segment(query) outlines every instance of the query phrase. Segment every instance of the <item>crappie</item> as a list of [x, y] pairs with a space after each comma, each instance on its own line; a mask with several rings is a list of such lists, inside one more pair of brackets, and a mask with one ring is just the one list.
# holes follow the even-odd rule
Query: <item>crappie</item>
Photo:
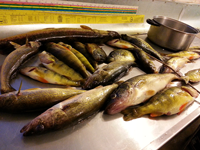
[[23, 127], [20, 131], [25, 136], [43, 133], [48, 131], [60, 129], [66, 126], [74, 125], [74, 124], [86, 119], [92, 115], [98, 112], [102, 107], [110, 94], [118, 85], [117, 84], [113, 84], [103, 87], [99, 87], [85, 92], [76, 96], [70, 98], [57, 104], [50, 108]]
[[124, 120], [127, 121], [140, 117], [147, 114], [150, 114], [150, 117], [157, 117], [163, 115], [171, 115], [175, 114], [180, 113], [193, 102], [195, 98], [197, 98], [199, 94], [198, 93], [197, 91], [191, 88], [181, 86], [183, 87], [173, 87], [166, 89], [163, 90], [152, 97], [147, 103], [142, 106], [136, 108], [132, 108], [130, 107], [122, 111], [122, 114], [124, 114]]
[[90, 89], [95, 87], [99, 85], [106, 85], [114, 82], [118, 80], [126, 74], [134, 63], [133, 61], [115, 61], [108, 64], [107, 64], [101, 68], [100, 68], [93, 73], [89, 78], [87, 78], [83, 86], [83, 89]]
[[135, 46], [129, 42], [121, 39], [114, 39], [109, 41], [106, 43], [110, 46], [123, 49], [129, 49], [136, 48], [136, 46]]
[[86, 68], [87, 69], [92, 73], [94, 73], [95, 69], [93, 67], [84, 55], [80, 52], [73, 48], [72, 47], [71, 45], [66, 44], [62, 42], [57, 43], [59, 44], [66, 47], [72, 51], [79, 59], [84, 65]]
[[81, 84], [80, 82], [76, 81], [69, 80], [68, 78], [57, 73], [46, 68], [42, 67], [27, 67], [20, 69], [20, 73], [43, 83], [48, 83], [53, 84], [74, 86], [80, 86]]
[[166, 55], [168, 57], [182, 57], [186, 58], [190, 60], [198, 59], [200, 56], [199, 54], [191, 51], [179, 51], [181, 52], [173, 53]]
[[[166, 62], [167, 63], [165, 64], [169, 66], [169, 67], [167, 67], [164, 65], [163, 64], [161, 68], [160, 69], [160, 73], [172, 73], [173, 71], [174, 70], [174, 71], [178, 71], [185, 66], [185, 64], [189, 62], [188, 58], [180, 57], [174, 57], [170, 59]], [[169, 69], [170, 66], [173, 70], [170, 69], [170, 67]]]
[[110, 53], [107, 58], [107, 62], [110, 62], [108, 63], [115, 61], [133, 61], [134, 62], [135, 61], [135, 57], [134, 56], [130, 51], [122, 49], [117, 49], [111, 52]]
[[12, 86], [11, 88], [10, 81], [11, 79], [13, 74], [16, 73], [16, 72], [20, 65], [21, 65], [31, 57], [36, 54], [39, 50], [39, 48], [41, 44], [38, 42], [29, 42], [24, 45], [21, 46], [12, 42], [11, 42], [12, 44], [17, 46], [16, 50], [15, 50], [8, 55], [4, 61], [1, 70], [1, 93], [5, 93], [13, 91], [15, 91], [15, 90]]
[[145, 41], [143, 39], [135, 37], [136, 36], [129, 36], [125, 34], [122, 34], [121, 36], [123, 40], [125, 40], [135, 45], [143, 50], [147, 53], [153, 56], [162, 61], [164, 61], [164, 58], [155, 50]]
[[39, 88], [35, 88], [33, 89], [21, 90], [20, 92], [18, 91], [11, 92], [3, 94], [0, 95], [0, 109], [1, 111], [16, 112], [35, 111], [40, 111], [48, 108], [68, 98], [82, 93], [86, 91], [84, 90], [80, 90], [68, 88], [42, 88], [44, 89]]
[[80, 74], [70, 67], [61, 61], [59, 60], [51, 54], [45, 51], [43, 51], [43, 52], [39, 54], [39, 58], [42, 64], [47, 68], [53, 71], [66, 77], [71, 80], [75, 81], [79, 81], [83, 80], [83, 78]]
[[86, 43], [86, 48], [91, 55], [94, 59], [96, 61], [101, 63], [105, 62], [105, 61], [107, 57], [107, 56], [104, 50], [98, 45], [94, 43]]
[[126, 81], [120, 84], [118, 88], [110, 95], [110, 100], [106, 107], [105, 112], [108, 114], [115, 114], [122, 111], [123, 110], [129, 106], [136, 105], [141, 103], [145, 101], [154, 95], [158, 92], [165, 88], [171, 81], [175, 79], [179, 79], [179, 77], [174, 74], [168, 73], [164, 74], [149, 74], [141, 75], [133, 77]]
[[200, 80], [200, 69], [193, 69], [195, 70], [191, 70], [184, 74], [186, 75], [181, 77], [181, 78], [185, 80], [186, 83], [191, 82], [199, 82]]

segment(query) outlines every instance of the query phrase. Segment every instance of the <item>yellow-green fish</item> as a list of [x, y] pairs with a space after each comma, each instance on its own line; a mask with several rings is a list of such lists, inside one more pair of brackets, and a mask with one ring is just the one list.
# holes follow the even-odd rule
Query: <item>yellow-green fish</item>
[[83, 80], [83, 78], [80, 74], [70, 67], [61, 61], [56, 58], [56, 57], [49, 53], [45, 51], [43, 51], [43, 52], [39, 54], [39, 58], [42, 64], [47, 68], [57, 73], [67, 77], [69, 79], [75, 81], [79, 81]]
[[3, 94], [0, 95], [0, 111], [14, 112], [37, 111], [45, 110], [50, 107], [68, 98], [82, 93], [86, 91], [84, 90], [80, 90], [69, 88], [42, 88], [44, 89], [39, 88], [35, 88], [33, 89], [29, 89], [11, 92], [10, 92]]
[[66, 47], [70, 50], [79, 58], [86, 68], [87, 69], [92, 73], [94, 73], [95, 69], [93, 67], [84, 55], [75, 49], [71, 47], [73, 46], [64, 43], [62, 42], [57, 43], [59, 44]]
[[89, 74], [86, 69], [82, 62], [78, 59], [76, 55], [67, 48], [61, 45], [51, 42], [46, 45], [47, 49], [46, 50], [52, 54], [57, 58], [65, 63], [70, 67], [74, 69], [78, 72], [84, 77], [88, 77], [89, 75]]
[[135, 57], [134, 56], [130, 51], [123, 49], [115, 49], [117, 50], [113, 50], [112, 53], [111, 51], [107, 58], [107, 62], [120, 61], [133, 61], [134, 62], [135, 61]]
[[86, 43], [86, 48], [91, 55], [94, 59], [96, 61], [101, 63], [105, 62], [105, 61], [107, 57], [107, 55], [103, 49], [98, 45], [94, 43]]
[[193, 69], [195, 70], [191, 70], [184, 74], [186, 75], [181, 77], [181, 78], [185, 80], [186, 83], [191, 82], [195, 83], [196, 82], [200, 82], [200, 69]]
[[28, 42], [24, 45], [22, 45], [22, 46], [12, 42], [10, 43], [16, 47], [16, 50], [12, 51], [6, 58], [3, 63], [1, 70], [1, 93], [5, 93], [13, 91], [15, 91], [15, 90], [10, 84], [11, 79], [13, 75], [14, 74], [15, 74], [20, 66], [21, 65], [31, 57], [36, 54], [39, 50], [40, 45], [42, 45], [38, 42], [29, 41], [31, 42], [26, 41]]
[[182, 86], [183, 87], [173, 87], [166, 89], [163, 90], [152, 97], [148, 102], [141, 106], [136, 108], [132, 108], [130, 107], [122, 111], [122, 114], [124, 114], [124, 120], [127, 121], [140, 117], [147, 114], [150, 114], [150, 117], [157, 117], [163, 115], [173, 115], [178, 113], [179, 114], [193, 102], [198, 96], [199, 95], [197, 91], [191, 88]]
[[21, 134], [22, 132], [24, 136], [34, 135], [37, 134], [41, 134], [49, 131], [56, 130], [63, 128], [66, 126], [70, 126], [80, 122], [95, 114], [102, 108], [105, 103], [105, 102], [112, 91], [117, 88], [118, 84], [113, 84], [108, 86], [100, 87], [96, 88], [85, 92], [76, 96], [70, 98], [57, 104], [50, 108], [40, 115], [31, 121], [20, 130]]
[[153, 56], [162, 61], [164, 61], [164, 59], [160, 54], [159, 52], [158, 52], [145, 41], [143, 39], [133, 36], [129, 36], [125, 34], [122, 34], [121, 36], [123, 40], [125, 40], [135, 45], [140, 48], [147, 53]]
[[[188, 58], [180, 57], [174, 57], [170, 59], [165, 63], [170, 67], [166, 67], [167, 66], [163, 65], [162, 66], [160, 69], [160, 73], [171, 73], [173, 72], [172, 69], [175, 71], [179, 71], [181, 69], [185, 66], [185, 64], [189, 62]], [[171, 67], [173, 69], [168, 68]]]
[[181, 52], [173, 53], [166, 55], [168, 57], [182, 57], [186, 58], [190, 60], [198, 59], [200, 56], [199, 54], [192, 51], [179, 51]]
[[119, 39], [114, 39], [109, 41], [106, 43], [110, 46], [123, 49], [129, 49], [136, 48], [133, 44], [125, 40]]
[[110, 100], [107, 105], [105, 111], [108, 114], [115, 114], [120, 112], [126, 108], [130, 106], [136, 105], [144, 102], [154, 95], [158, 92], [165, 88], [171, 81], [175, 79], [179, 79], [179, 77], [174, 74], [168, 73], [164, 73], [166, 74], [146, 74], [133, 77], [124, 82], [120, 84], [116, 90], [110, 95]]
[[68, 78], [55, 72], [43, 67], [26, 67], [21, 69], [20, 68], [20, 73], [43, 83], [48, 83], [53, 84], [74, 86], [80, 86], [81, 84], [80, 82], [76, 81], [69, 80]]

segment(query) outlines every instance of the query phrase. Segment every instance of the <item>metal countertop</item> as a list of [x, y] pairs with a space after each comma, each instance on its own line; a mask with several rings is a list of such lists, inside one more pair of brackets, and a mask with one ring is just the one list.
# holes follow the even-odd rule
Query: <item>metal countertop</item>
[[[56, 131], [50, 132], [42, 135], [27, 137], [23, 137], [19, 130], [27, 123], [40, 114], [40, 112], [32, 113], [15, 114], [0, 112], [0, 149], [5, 150], [15, 149], [16, 150], [26, 150], [45, 149], [52, 150], [56, 149], [63, 150], [103, 150], [107, 149], [114, 150], [150, 150], [154, 150], [159, 148], [186, 126], [200, 115], [200, 100], [198, 96], [197, 101], [196, 101], [185, 110], [180, 115], [166, 116], [151, 119], [146, 116], [127, 122], [123, 121], [122, 114], [110, 115], [106, 115], [101, 112], [89, 119], [75, 126]], [[37, 87], [55, 87], [52, 85], [47, 85], [19, 75], [17, 75], [17, 78], [12, 81], [12, 86], [17, 89], [22, 79], [23, 82], [22, 89]], [[190, 63], [186, 65], [187, 66], [180, 71], [184, 73], [190, 69], [196, 69], [200, 64], [200, 60], [196, 60], [195, 63]], [[133, 68], [128, 75], [122, 78], [121, 80], [126, 80], [130, 77], [145, 73], [137, 68]], [[200, 39], [196, 37], [192, 45], [200, 45]], [[146, 40], [156, 49], [162, 52], [166, 52], [159, 47]], [[106, 46], [102, 46], [107, 54], [113, 49]], [[0, 64], [1, 66], [6, 56], [0, 54]], [[200, 84], [195, 84], [196, 89], [200, 89]], [[147, 35], [140, 35], [141, 38], [145, 39]], [[36, 59], [29, 63], [38, 63]], [[5, 33], [4, 35], [0, 37], [6, 37]], [[159, 62], [156, 66], [160, 66]]]

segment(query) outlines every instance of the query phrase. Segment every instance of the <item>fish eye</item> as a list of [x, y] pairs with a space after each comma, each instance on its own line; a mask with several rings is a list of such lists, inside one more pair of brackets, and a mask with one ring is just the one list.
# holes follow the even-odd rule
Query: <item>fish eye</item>
[[117, 95], [116, 93], [112, 94], [111, 94], [110, 98], [113, 99], [114, 99], [118, 96]]

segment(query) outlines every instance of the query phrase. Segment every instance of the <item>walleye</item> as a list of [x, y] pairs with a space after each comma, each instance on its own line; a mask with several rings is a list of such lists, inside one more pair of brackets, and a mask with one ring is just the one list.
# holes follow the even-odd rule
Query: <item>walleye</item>
[[136, 108], [132, 108], [130, 107], [122, 111], [122, 114], [124, 114], [124, 120], [127, 121], [140, 117], [147, 114], [150, 114], [150, 117], [157, 117], [163, 115], [173, 115], [178, 113], [179, 114], [193, 102], [195, 98], [197, 98], [199, 94], [198, 93], [197, 91], [191, 88], [182, 86], [183, 87], [173, 87], [166, 89], [165, 89], [158, 93], [150, 99], [147, 103], [142, 106]]
[[76, 50], [77, 50], [85, 56], [94, 68], [95, 69], [99, 68], [98, 67], [98, 66], [97, 62], [94, 60], [95, 59], [91, 57], [89, 53], [86, 49], [86, 48], [85, 44], [84, 44], [80, 42], [74, 42], [74, 46]]
[[134, 63], [133, 61], [115, 61], [110, 63], [106, 65], [105, 65], [101, 68], [100, 68], [93, 73], [89, 78], [87, 78], [83, 86], [83, 89], [90, 89], [95, 87], [99, 85], [106, 85], [117, 81], [121, 78], [126, 74], [127, 74], [131, 67]]
[[57, 43], [67, 48], [73, 52], [77, 57], [78, 59], [79, 57], [79, 60], [83, 63], [86, 68], [87, 69], [92, 73], [94, 73], [95, 69], [93, 67], [84, 55], [75, 49], [71, 47], [73, 46], [64, 43], [62, 42]]
[[105, 62], [105, 61], [107, 57], [107, 56], [104, 50], [98, 45], [94, 43], [86, 43], [86, 48], [91, 55], [94, 59], [96, 61], [101, 63]]
[[182, 57], [186, 58], [190, 60], [198, 59], [200, 56], [199, 54], [191, 51], [179, 51], [181, 52], [173, 53], [166, 55], [168, 57]]
[[53, 71], [66, 77], [70, 80], [76, 81], [80, 81], [83, 80], [83, 77], [77, 72], [61, 61], [59, 60], [51, 54], [45, 51], [43, 51], [43, 52], [39, 54], [39, 58], [42, 64], [47, 68]]
[[[162, 66], [160, 69], [160, 73], [173, 73], [173, 71], [174, 69], [174, 71], [178, 71], [185, 66], [185, 64], [189, 62], [188, 58], [180, 57], [174, 57], [170, 59], [165, 63], [169, 66], [169, 67], [165, 67], [167, 66], [163, 65]], [[169, 69], [170, 66], [173, 70]]]
[[86, 119], [92, 115], [97, 113], [102, 107], [110, 94], [118, 85], [117, 84], [113, 84], [103, 87], [99, 87], [85, 92], [76, 96], [70, 98], [57, 104], [50, 108], [23, 127], [20, 131], [25, 136], [44, 133], [45, 132], [53, 130], [57, 130], [62, 128], [66, 126], [74, 125], [74, 124]]
[[47, 44], [47, 51], [54, 55], [57, 58], [61, 61], [62, 61], [70, 67], [75, 69], [77, 72], [81, 72], [79, 73], [84, 77], [88, 77], [89, 75], [85, 67], [82, 62], [78, 59], [74, 53], [73, 53], [67, 48], [61, 45], [51, 42]]
[[0, 109], [1, 111], [16, 112], [35, 111], [39, 110], [43, 110], [48, 108], [68, 98], [82, 93], [86, 91], [84, 90], [80, 90], [68, 88], [45, 88], [43, 89], [37, 88], [33, 89], [31, 89], [16, 91], [7, 93], [0, 95]]
[[29, 43], [28, 40], [26, 44], [21, 46], [15, 43], [11, 42], [14, 46], [15, 44], [16, 49], [6, 57], [3, 63], [1, 70], [1, 93], [5, 93], [13, 91], [15, 91], [15, 90], [12, 86], [11, 88], [10, 81], [11, 79], [13, 74], [16, 73], [17, 69], [28, 59], [34, 55], [39, 51], [38, 48], [40, 47], [40, 43], [38, 42], [34, 42], [30, 41]]
[[179, 79], [179, 77], [174, 74], [168, 73], [164, 74], [149, 74], [141, 75], [133, 77], [126, 81], [120, 84], [118, 88], [110, 95], [110, 100], [106, 107], [105, 112], [108, 114], [115, 114], [121, 111], [130, 106], [139, 104], [145, 101], [154, 95], [158, 92], [165, 88], [171, 81], [175, 79]]
[[120, 36], [117, 32], [113, 31], [108, 31], [92, 29], [88, 27], [84, 26], [81, 26], [81, 28], [49, 28], [36, 30], [21, 34], [16, 35], [9, 37], [1, 39], [0, 40], [0, 50], [3, 50], [3, 52], [7, 52], [8, 53], [14, 50], [13, 46], [9, 43], [11, 41], [17, 43], [21, 45], [25, 44], [26, 38], [27, 38], [31, 41], [38, 41], [43, 43], [52, 42], [58, 42], [65, 41], [72, 42], [76, 41], [87, 42], [103, 43], [114, 38], [119, 38]]
[[145, 41], [143, 39], [135, 37], [136, 36], [129, 36], [125, 34], [122, 34], [121, 36], [123, 40], [125, 40], [135, 45], [143, 50], [147, 53], [153, 56], [162, 61], [164, 61], [164, 58], [155, 50]]
[[47, 83], [54, 84], [63, 85], [76, 86], [76, 87], [81, 85], [81, 83], [77, 81], [74, 81], [70, 80], [66, 77], [55, 72], [43, 67], [26, 67], [21, 69], [20, 68], [20, 73], [43, 83]]
[[181, 77], [181, 78], [185, 80], [186, 83], [190, 82], [197, 83], [195, 82], [200, 82], [200, 69], [193, 69], [195, 70], [191, 70], [184, 74], [186, 75]]
[[107, 45], [118, 48], [125, 49], [129, 49], [136, 48], [136, 46], [129, 42], [121, 39], [114, 39], [109, 41], [108, 40]]
[[110, 53], [107, 58], [107, 62], [110, 62], [108, 63], [115, 61], [133, 61], [134, 62], [135, 61], [135, 57], [134, 56], [130, 51], [122, 49], [117, 49], [111, 52]]

